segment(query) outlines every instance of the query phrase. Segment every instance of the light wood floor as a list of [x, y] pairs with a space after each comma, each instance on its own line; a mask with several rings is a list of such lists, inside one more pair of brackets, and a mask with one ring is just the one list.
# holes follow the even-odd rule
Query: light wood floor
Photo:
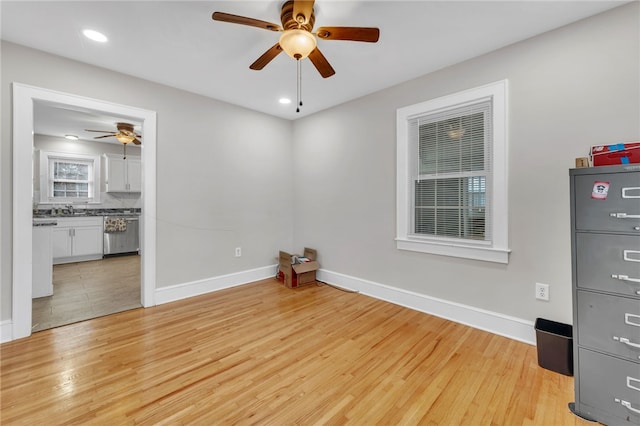
[[538, 367], [535, 347], [357, 294], [342, 292], [325, 285], [313, 285], [290, 291], [272, 279], [146, 309], [138, 309], [40, 332], [26, 338], [1, 345], [1, 423], [5, 425], [68, 424], [182, 424], [219, 425], [240, 424], [285, 425], [342, 424], [371, 425], [591, 425], [568, 412], [567, 403], [573, 400], [573, 379]]
[[141, 285], [140, 272], [140, 256], [136, 255], [112, 257], [101, 260], [54, 265], [53, 270], [53, 282], [54, 292], [53, 296], [37, 298], [32, 300], [32, 332], [38, 331], [140, 307], [140, 289]]

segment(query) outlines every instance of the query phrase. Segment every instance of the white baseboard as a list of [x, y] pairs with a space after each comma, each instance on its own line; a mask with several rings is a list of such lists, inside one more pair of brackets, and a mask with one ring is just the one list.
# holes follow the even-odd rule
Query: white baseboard
[[[522, 342], [535, 345], [535, 334], [534, 323], [526, 320], [441, 299], [334, 272], [322, 269], [317, 272], [318, 280], [388, 302], [463, 324]], [[266, 279], [275, 276], [277, 265], [273, 265], [245, 271], [156, 289], [155, 298], [158, 305]], [[0, 343], [12, 341], [12, 320], [0, 321]]]
[[241, 285], [273, 277], [275, 277], [277, 265], [272, 265], [246, 271], [184, 283], [167, 287], [157, 288], [155, 292], [155, 298], [156, 304], [163, 304], [216, 291]]
[[12, 320], [3, 320], [5, 321], [0, 321], [0, 343], [4, 343], [13, 340], [13, 334], [12, 332], [13, 328]]
[[506, 337], [529, 344], [535, 345], [535, 335], [534, 322], [453, 302], [433, 297], [342, 274], [321, 269], [317, 274], [318, 280], [350, 290], [357, 291], [362, 294], [412, 309]]

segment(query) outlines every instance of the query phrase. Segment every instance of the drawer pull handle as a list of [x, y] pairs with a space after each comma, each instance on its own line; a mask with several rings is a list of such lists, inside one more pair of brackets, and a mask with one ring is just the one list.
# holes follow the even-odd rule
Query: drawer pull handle
[[617, 213], [610, 213], [610, 217], [612, 217], [620, 219], [640, 219], [640, 215], [628, 214], [624, 212], [619, 212]]
[[637, 315], [629, 313], [625, 313], [625, 324], [633, 326], [640, 327], [640, 322], [634, 322], [630, 319], [635, 318], [639, 320], [640, 320], [640, 315]]
[[[626, 249], [628, 250], [623, 250], [623, 259], [624, 261], [635, 262], [640, 262], [640, 251], [634, 250], [630, 250]], [[630, 255], [636, 255], [639, 257], [633, 257]], [[640, 227], [637, 228], [640, 229]]]
[[627, 387], [634, 390], [639, 391], [640, 391], [640, 388], [631, 384], [632, 380], [634, 382], [637, 382], [639, 386], [640, 386], [640, 379], [638, 379], [631, 377], [627, 376]]
[[629, 276], [625, 275], [612, 274], [611, 277], [612, 278], [617, 279], [623, 281], [633, 282], [640, 283], [640, 279], [638, 278], [630, 278]]
[[613, 339], [620, 342], [621, 343], [626, 344], [626, 345], [631, 347], [640, 349], [640, 344], [635, 343], [631, 342], [628, 338], [614, 336]]
[[640, 410], [638, 409], [633, 408], [630, 402], [618, 399], [619, 398], [615, 398], [614, 400], [615, 402], [620, 404], [626, 408], [630, 411], [635, 413], [640, 414]]
[[[640, 198], [640, 191], [640, 187], [630, 187], [626, 188], [622, 188], [622, 198], [629, 199], [635, 199]], [[628, 195], [627, 192], [629, 191], [639, 191], [639, 193], [636, 195]]]

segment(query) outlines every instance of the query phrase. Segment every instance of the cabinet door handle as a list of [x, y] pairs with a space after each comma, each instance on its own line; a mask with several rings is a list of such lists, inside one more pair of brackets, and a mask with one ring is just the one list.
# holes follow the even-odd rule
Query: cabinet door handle
[[633, 282], [640, 283], [640, 279], [638, 278], [631, 278], [626, 275], [611, 274], [611, 278], [617, 279], [623, 281]]
[[636, 319], [640, 320], [640, 315], [637, 315], [629, 313], [625, 313], [625, 324], [633, 326], [640, 327], [640, 322], [634, 322], [630, 319], [633, 318], [638, 318]]
[[614, 336], [613, 339], [627, 345], [628, 346], [635, 348], [640, 349], [640, 344], [631, 342], [628, 338]]
[[620, 404], [626, 408], [630, 411], [635, 413], [640, 414], [640, 410], [638, 409], [633, 408], [630, 402], [623, 400], [622, 400], [618, 398], [614, 398], [614, 400], [615, 402]]
[[[627, 188], [622, 188], [622, 198], [629, 199], [636, 199], [640, 198], [640, 187], [629, 187]], [[629, 195], [626, 193], [630, 191], [638, 191], [638, 195]]]
[[630, 214], [632, 215], [623, 212], [619, 212], [617, 213], [610, 213], [610, 217], [612, 217], [620, 219], [640, 219], [640, 215], [636, 215]]
[[640, 387], [635, 386], [631, 384], [632, 381], [638, 383], [638, 386], [640, 386], [640, 379], [632, 378], [634, 377], [627, 376], [627, 387], [634, 390], [639, 391], [640, 391]]
[[[624, 261], [635, 262], [640, 262], [640, 251], [636, 250], [630, 250], [626, 249], [628, 250], [623, 250], [623, 259]], [[633, 254], [638, 255], [638, 258], [634, 258], [629, 255]]]

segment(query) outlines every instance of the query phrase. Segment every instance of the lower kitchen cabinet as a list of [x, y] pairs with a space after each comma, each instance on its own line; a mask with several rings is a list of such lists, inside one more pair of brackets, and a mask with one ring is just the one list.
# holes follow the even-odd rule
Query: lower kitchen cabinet
[[52, 229], [53, 263], [56, 264], [67, 263], [80, 261], [101, 259], [103, 255], [103, 219], [100, 215], [99, 217], [75, 218], [57, 218], [58, 225]]

